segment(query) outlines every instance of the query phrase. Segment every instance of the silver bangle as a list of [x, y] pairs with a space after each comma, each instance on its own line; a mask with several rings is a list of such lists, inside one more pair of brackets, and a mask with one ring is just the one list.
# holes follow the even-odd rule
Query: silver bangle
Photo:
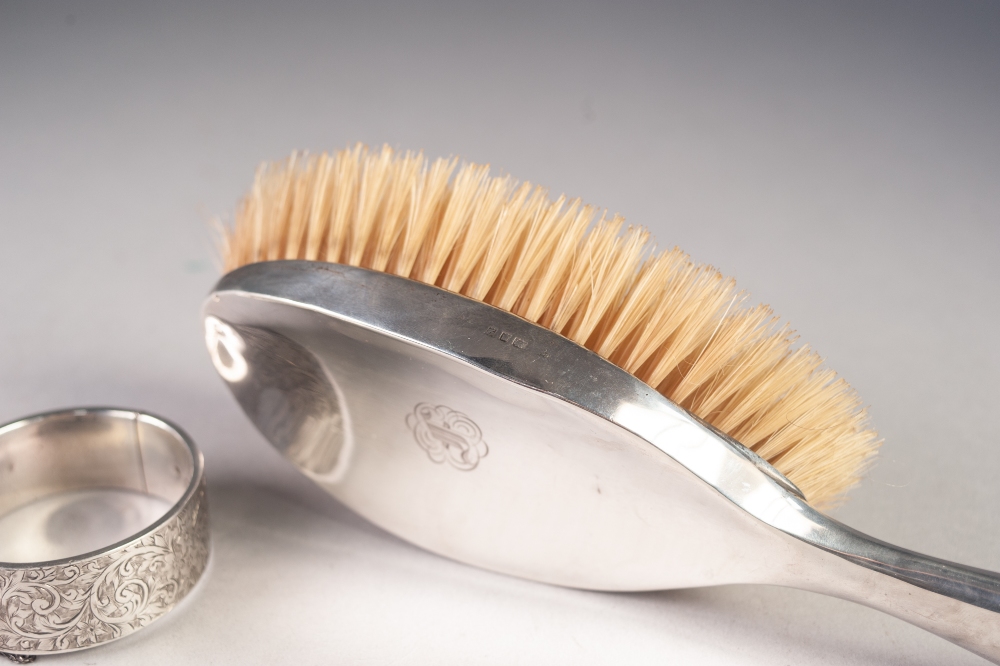
[[[137, 493], [150, 501], [156, 498], [171, 506], [161, 517], [136, 533], [96, 550], [43, 561], [2, 561], [11, 555], [0, 552], [0, 654], [16, 658], [81, 650], [128, 636], [166, 613], [191, 591], [205, 569], [209, 554], [208, 516], [202, 454], [181, 430], [160, 418], [126, 409], [79, 409], [35, 415], [0, 427], [0, 520], [54, 498], [89, 492]], [[56, 541], [70, 529], [50, 518], [46, 528]], [[0, 541], [10, 544], [15, 535], [0, 532]]]

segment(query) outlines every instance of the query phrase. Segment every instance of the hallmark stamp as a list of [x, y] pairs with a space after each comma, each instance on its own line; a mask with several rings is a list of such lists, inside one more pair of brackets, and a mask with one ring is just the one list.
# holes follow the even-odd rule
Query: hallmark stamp
[[431, 460], [437, 463], [447, 462], [458, 469], [467, 471], [475, 468], [481, 459], [489, 453], [487, 443], [483, 440], [481, 428], [465, 415], [442, 405], [435, 406], [428, 403], [420, 403], [415, 406], [414, 411], [406, 416], [406, 422], [419, 446], [426, 451]]
[[511, 332], [503, 331], [495, 326], [490, 326], [486, 329], [485, 334], [490, 337], [499, 339], [501, 342], [511, 344], [519, 349], [525, 349], [528, 345], [528, 341], [523, 338], [515, 336]]

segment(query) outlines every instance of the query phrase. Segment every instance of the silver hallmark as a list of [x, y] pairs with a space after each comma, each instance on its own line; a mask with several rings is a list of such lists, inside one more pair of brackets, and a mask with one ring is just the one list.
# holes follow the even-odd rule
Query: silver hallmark
[[525, 349], [528, 345], [528, 341], [520, 337], [514, 336], [511, 332], [503, 331], [495, 326], [489, 326], [485, 332], [487, 336], [498, 339], [504, 343], [508, 343], [519, 349]]
[[478, 425], [465, 415], [442, 405], [435, 406], [427, 403], [419, 403], [406, 418], [406, 424], [411, 430], [417, 443], [425, 450], [432, 461], [439, 463], [447, 461], [459, 470], [472, 470], [489, 451], [487, 443], [482, 439], [482, 432]]

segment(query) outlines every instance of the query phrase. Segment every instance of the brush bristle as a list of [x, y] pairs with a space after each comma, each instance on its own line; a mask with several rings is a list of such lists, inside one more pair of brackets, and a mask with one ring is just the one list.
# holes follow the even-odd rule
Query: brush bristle
[[223, 248], [226, 271], [255, 262], [284, 259], [318, 260], [369, 268], [432, 284], [502, 308], [566, 336], [628, 371], [672, 400], [757, 452], [800, 487], [812, 505], [826, 509], [838, 503], [868, 467], [881, 444], [856, 393], [765, 306], [749, 307], [734, 281], [708, 265], [696, 264], [678, 249], [655, 253], [647, 230], [625, 226], [621, 216], [608, 217], [577, 199], [550, 199], [545, 189], [504, 176], [491, 178], [488, 167], [445, 158], [430, 162], [420, 153], [397, 154], [387, 146], [375, 151], [361, 145], [333, 154], [293, 155], [286, 161], [260, 166], [251, 190], [237, 210], [234, 226], [225, 232]]

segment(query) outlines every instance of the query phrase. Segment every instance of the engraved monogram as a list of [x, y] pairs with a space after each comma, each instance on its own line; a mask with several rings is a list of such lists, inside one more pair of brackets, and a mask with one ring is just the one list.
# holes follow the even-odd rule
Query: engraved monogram
[[442, 405], [436, 406], [420, 402], [406, 418], [406, 423], [413, 433], [415, 440], [427, 453], [431, 460], [437, 463], [448, 462], [459, 470], [472, 470], [477, 466], [481, 458], [485, 457], [489, 450], [479, 427], [465, 415]]
[[208, 517], [204, 480], [196, 494], [179, 514], [152, 533], [119, 549], [87, 559], [47, 567], [0, 568], [0, 651], [35, 653], [81, 649], [122, 637], [148, 624], [168, 611], [187, 594], [201, 576], [208, 560]]

